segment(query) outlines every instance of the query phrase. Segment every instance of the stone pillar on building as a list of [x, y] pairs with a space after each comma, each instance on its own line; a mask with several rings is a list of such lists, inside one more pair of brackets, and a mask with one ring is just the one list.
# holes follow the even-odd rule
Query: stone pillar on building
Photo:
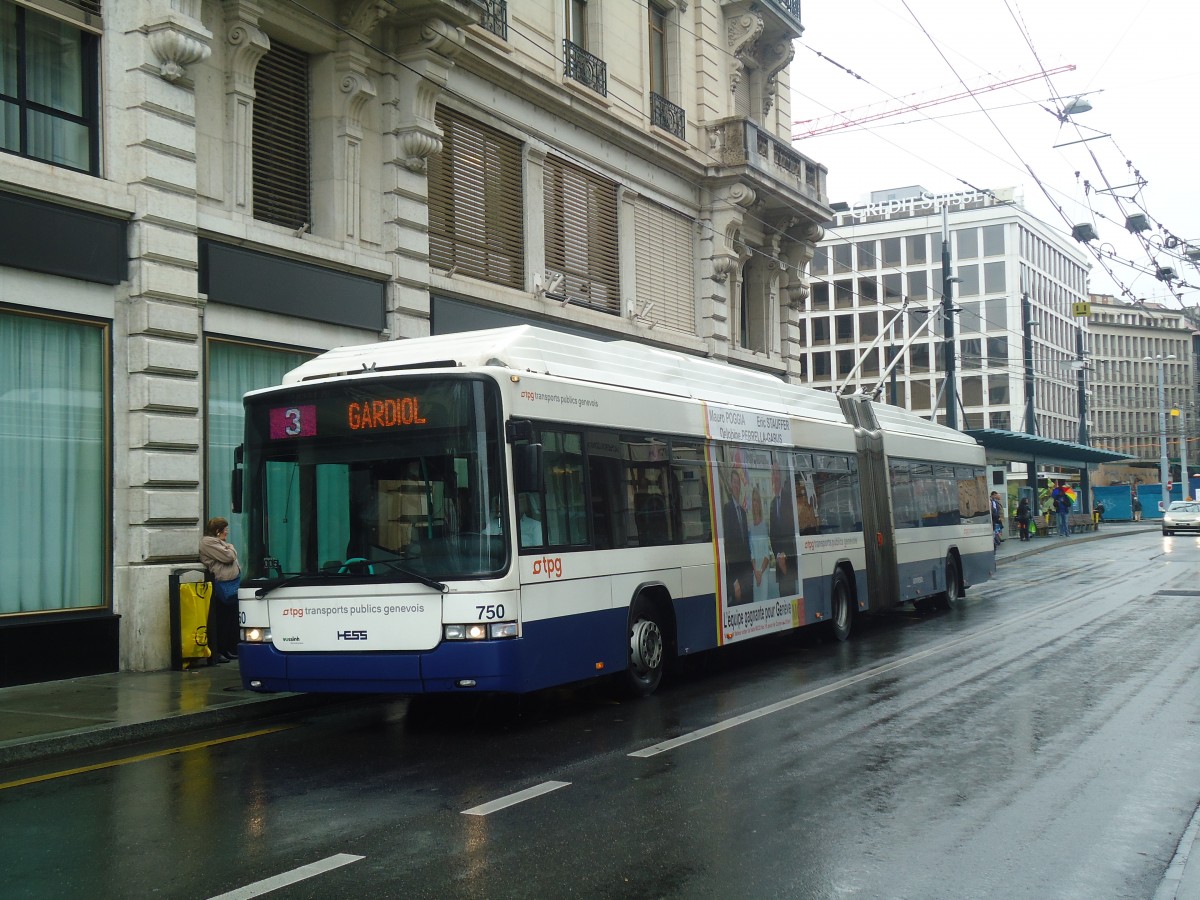
[[168, 579], [172, 566], [197, 560], [202, 472], [201, 384], [202, 327], [198, 283], [195, 96], [187, 66], [208, 58], [212, 36], [199, 20], [201, 0], [172, 0], [169, 9], [147, 21], [120, 20], [147, 7], [141, 4], [113, 4], [112, 57], [125, 62], [111, 96], [120, 96], [124, 105], [114, 113], [109, 144], [122, 155], [111, 164], [112, 176], [125, 180], [136, 210], [130, 228], [129, 294], [114, 320], [114, 609], [121, 617], [121, 668], [140, 672], [169, 666]]
[[780, 229], [779, 255], [782, 265], [780, 280], [780, 304], [781, 354], [789, 381], [800, 382], [807, 380], [802, 364], [803, 355], [808, 346], [800, 327], [809, 293], [808, 266], [814, 255], [816, 243], [824, 237], [822, 226], [812, 222], [797, 222], [793, 220]]
[[740, 231], [744, 216], [756, 198], [755, 192], [743, 183], [724, 185], [713, 192], [709, 203], [700, 216], [702, 230], [700, 244], [701, 287], [699, 325], [699, 336], [706, 341], [710, 358], [727, 359], [733, 337], [731, 319], [735, 310], [735, 292], [738, 286], [738, 271], [747, 257], [746, 249], [740, 238]]
[[229, 189], [228, 196], [234, 212], [252, 214], [253, 167], [253, 103], [255, 95], [254, 81], [258, 63], [270, 48], [269, 38], [258, 27], [261, 7], [252, 0], [224, 0], [226, 68], [225, 72], [226, 166]]
[[449, 77], [455, 58], [466, 45], [463, 31], [441, 19], [433, 18], [418, 22], [387, 23], [384, 27], [384, 45], [392, 61], [381, 80], [384, 112], [384, 249], [392, 253], [393, 271], [387, 306], [387, 331], [393, 339], [428, 335], [430, 326], [427, 158], [442, 151], [442, 133], [435, 123], [436, 103]]

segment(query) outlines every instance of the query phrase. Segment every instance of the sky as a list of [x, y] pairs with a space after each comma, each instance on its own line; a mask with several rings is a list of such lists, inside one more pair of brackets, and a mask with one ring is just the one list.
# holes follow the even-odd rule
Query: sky
[[[1100, 238], [1092, 245], [1111, 256], [1112, 277], [1091, 257], [1090, 291], [1148, 299], [1178, 310], [1180, 303], [1153, 274], [1155, 264], [1174, 268], [1181, 281], [1173, 289], [1186, 306], [1200, 305], [1200, 270], [1182, 255], [1186, 242], [1171, 254], [1160, 247], [1173, 237], [1200, 247], [1200, 208], [1195, 187], [1200, 159], [1200, 121], [1196, 109], [1200, 77], [1200, 4], [1168, 0], [805, 0], [802, 6], [803, 36], [797, 43], [791, 74], [795, 133], [849, 119], [853, 120], [974, 90], [977, 95], [797, 140], [795, 149], [829, 168], [828, 195], [831, 202], [866, 201], [871, 191], [918, 184], [935, 193], [1018, 187], [1027, 210], [1064, 233], [1077, 223], [1092, 223]], [[1147, 214], [1149, 250], [1124, 228], [1127, 215]], [[1063, 123], [1053, 114], [1081, 94], [1093, 107]], [[1076, 68], [983, 93], [979, 88], [1069, 65]]]

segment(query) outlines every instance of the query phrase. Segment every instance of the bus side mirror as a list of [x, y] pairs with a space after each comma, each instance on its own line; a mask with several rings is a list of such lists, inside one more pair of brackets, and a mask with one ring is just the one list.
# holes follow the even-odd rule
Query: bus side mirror
[[244, 459], [244, 445], [239, 445], [234, 452], [234, 467], [231, 473], [231, 513], [238, 514], [242, 513], [243, 483], [244, 474], [242, 467]]
[[514, 448], [514, 474], [515, 488], [518, 493], [533, 492], [540, 492], [543, 481], [543, 446], [539, 443], [532, 443], [518, 446]]

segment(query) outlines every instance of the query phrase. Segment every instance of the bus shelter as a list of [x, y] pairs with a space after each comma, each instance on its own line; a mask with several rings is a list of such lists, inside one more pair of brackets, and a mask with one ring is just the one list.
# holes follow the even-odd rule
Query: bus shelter
[[965, 429], [965, 433], [977, 440], [985, 449], [988, 464], [994, 466], [1006, 465], [1009, 461], [1026, 463], [1029, 477], [1027, 487], [1032, 497], [1037, 495], [1037, 475], [1040, 466], [1053, 466], [1078, 470], [1080, 490], [1077, 500], [1080, 511], [1086, 513], [1092, 509], [1089, 468], [1105, 463], [1128, 461], [1133, 458], [1129, 455], [1100, 449], [1082, 444], [1052, 439], [1032, 434], [994, 429]]

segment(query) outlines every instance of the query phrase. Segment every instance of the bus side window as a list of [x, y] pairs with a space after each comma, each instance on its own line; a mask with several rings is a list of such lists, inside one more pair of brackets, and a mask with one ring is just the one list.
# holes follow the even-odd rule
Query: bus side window
[[678, 543], [709, 543], [712, 538], [710, 509], [707, 492], [707, 481], [704, 469], [705, 461], [703, 444], [676, 440], [672, 442], [671, 469], [673, 479], [672, 502], [672, 516]]
[[584, 475], [582, 437], [579, 433], [565, 432], [542, 432], [545, 479], [545, 506], [542, 518], [545, 542], [551, 546], [576, 546], [588, 543], [589, 516]]

